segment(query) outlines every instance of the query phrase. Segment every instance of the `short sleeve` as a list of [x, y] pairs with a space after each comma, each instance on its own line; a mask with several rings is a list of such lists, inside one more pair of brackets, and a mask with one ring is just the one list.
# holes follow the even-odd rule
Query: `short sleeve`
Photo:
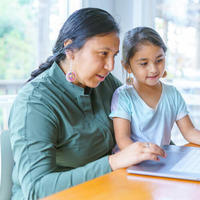
[[129, 120], [130, 122], [131, 120], [131, 113], [129, 103], [129, 98], [127, 92], [121, 87], [114, 92], [112, 99], [111, 106], [111, 112], [109, 116], [112, 120], [113, 117], [117, 117]]
[[180, 92], [175, 88], [174, 87], [175, 91], [175, 98], [176, 96], [175, 101], [175, 103], [177, 107], [176, 120], [177, 121], [186, 116], [187, 114], [188, 116], [189, 110], [188, 112], [187, 106]]

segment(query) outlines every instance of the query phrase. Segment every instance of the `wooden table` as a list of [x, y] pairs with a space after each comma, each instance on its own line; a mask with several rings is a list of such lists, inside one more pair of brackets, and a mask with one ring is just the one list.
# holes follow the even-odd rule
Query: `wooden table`
[[[200, 182], [196, 181], [183, 180], [157, 177], [138, 175], [128, 174], [125, 169], [120, 169], [100, 177], [57, 193], [42, 199], [45, 200], [157, 200], [196, 200], [200, 199]], [[195, 145], [189, 144], [188, 146], [197, 146]]]

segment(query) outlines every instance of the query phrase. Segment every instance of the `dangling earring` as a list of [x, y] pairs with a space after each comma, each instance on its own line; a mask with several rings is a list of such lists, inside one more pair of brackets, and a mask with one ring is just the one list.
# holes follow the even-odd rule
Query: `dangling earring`
[[132, 85], [134, 81], [134, 80], [131, 76], [130, 78], [130, 74], [128, 74], [128, 76], [126, 80], [126, 84], [128, 85]]
[[163, 75], [162, 78], [166, 78], [167, 76], [167, 71], [165, 70]]
[[76, 78], [76, 73], [72, 71], [71, 70], [72, 66], [70, 63], [70, 69], [66, 74], [66, 80], [70, 82], [74, 82]]

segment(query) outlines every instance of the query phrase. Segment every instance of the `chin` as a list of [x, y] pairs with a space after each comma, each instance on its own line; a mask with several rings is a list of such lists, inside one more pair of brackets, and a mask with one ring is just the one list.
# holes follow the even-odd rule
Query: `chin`
[[93, 83], [86, 85], [91, 88], [95, 88], [98, 87], [101, 82], [97, 83]]

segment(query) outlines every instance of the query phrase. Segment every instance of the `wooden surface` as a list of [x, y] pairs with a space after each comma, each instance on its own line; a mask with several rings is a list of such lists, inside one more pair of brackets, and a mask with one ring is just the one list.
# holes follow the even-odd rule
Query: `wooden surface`
[[[196, 200], [200, 199], [200, 182], [196, 181], [181, 180], [177, 179], [165, 178], [138, 175], [128, 174], [125, 169], [120, 169], [100, 177], [84, 183], [65, 190], [45, 198], [43, 200], [78, 200], [137, 200], [156, 200], [154, 199], [163, 200]], [[198, 146], [196, 145], [188, 144], [190, 145], [185, 146]]]

